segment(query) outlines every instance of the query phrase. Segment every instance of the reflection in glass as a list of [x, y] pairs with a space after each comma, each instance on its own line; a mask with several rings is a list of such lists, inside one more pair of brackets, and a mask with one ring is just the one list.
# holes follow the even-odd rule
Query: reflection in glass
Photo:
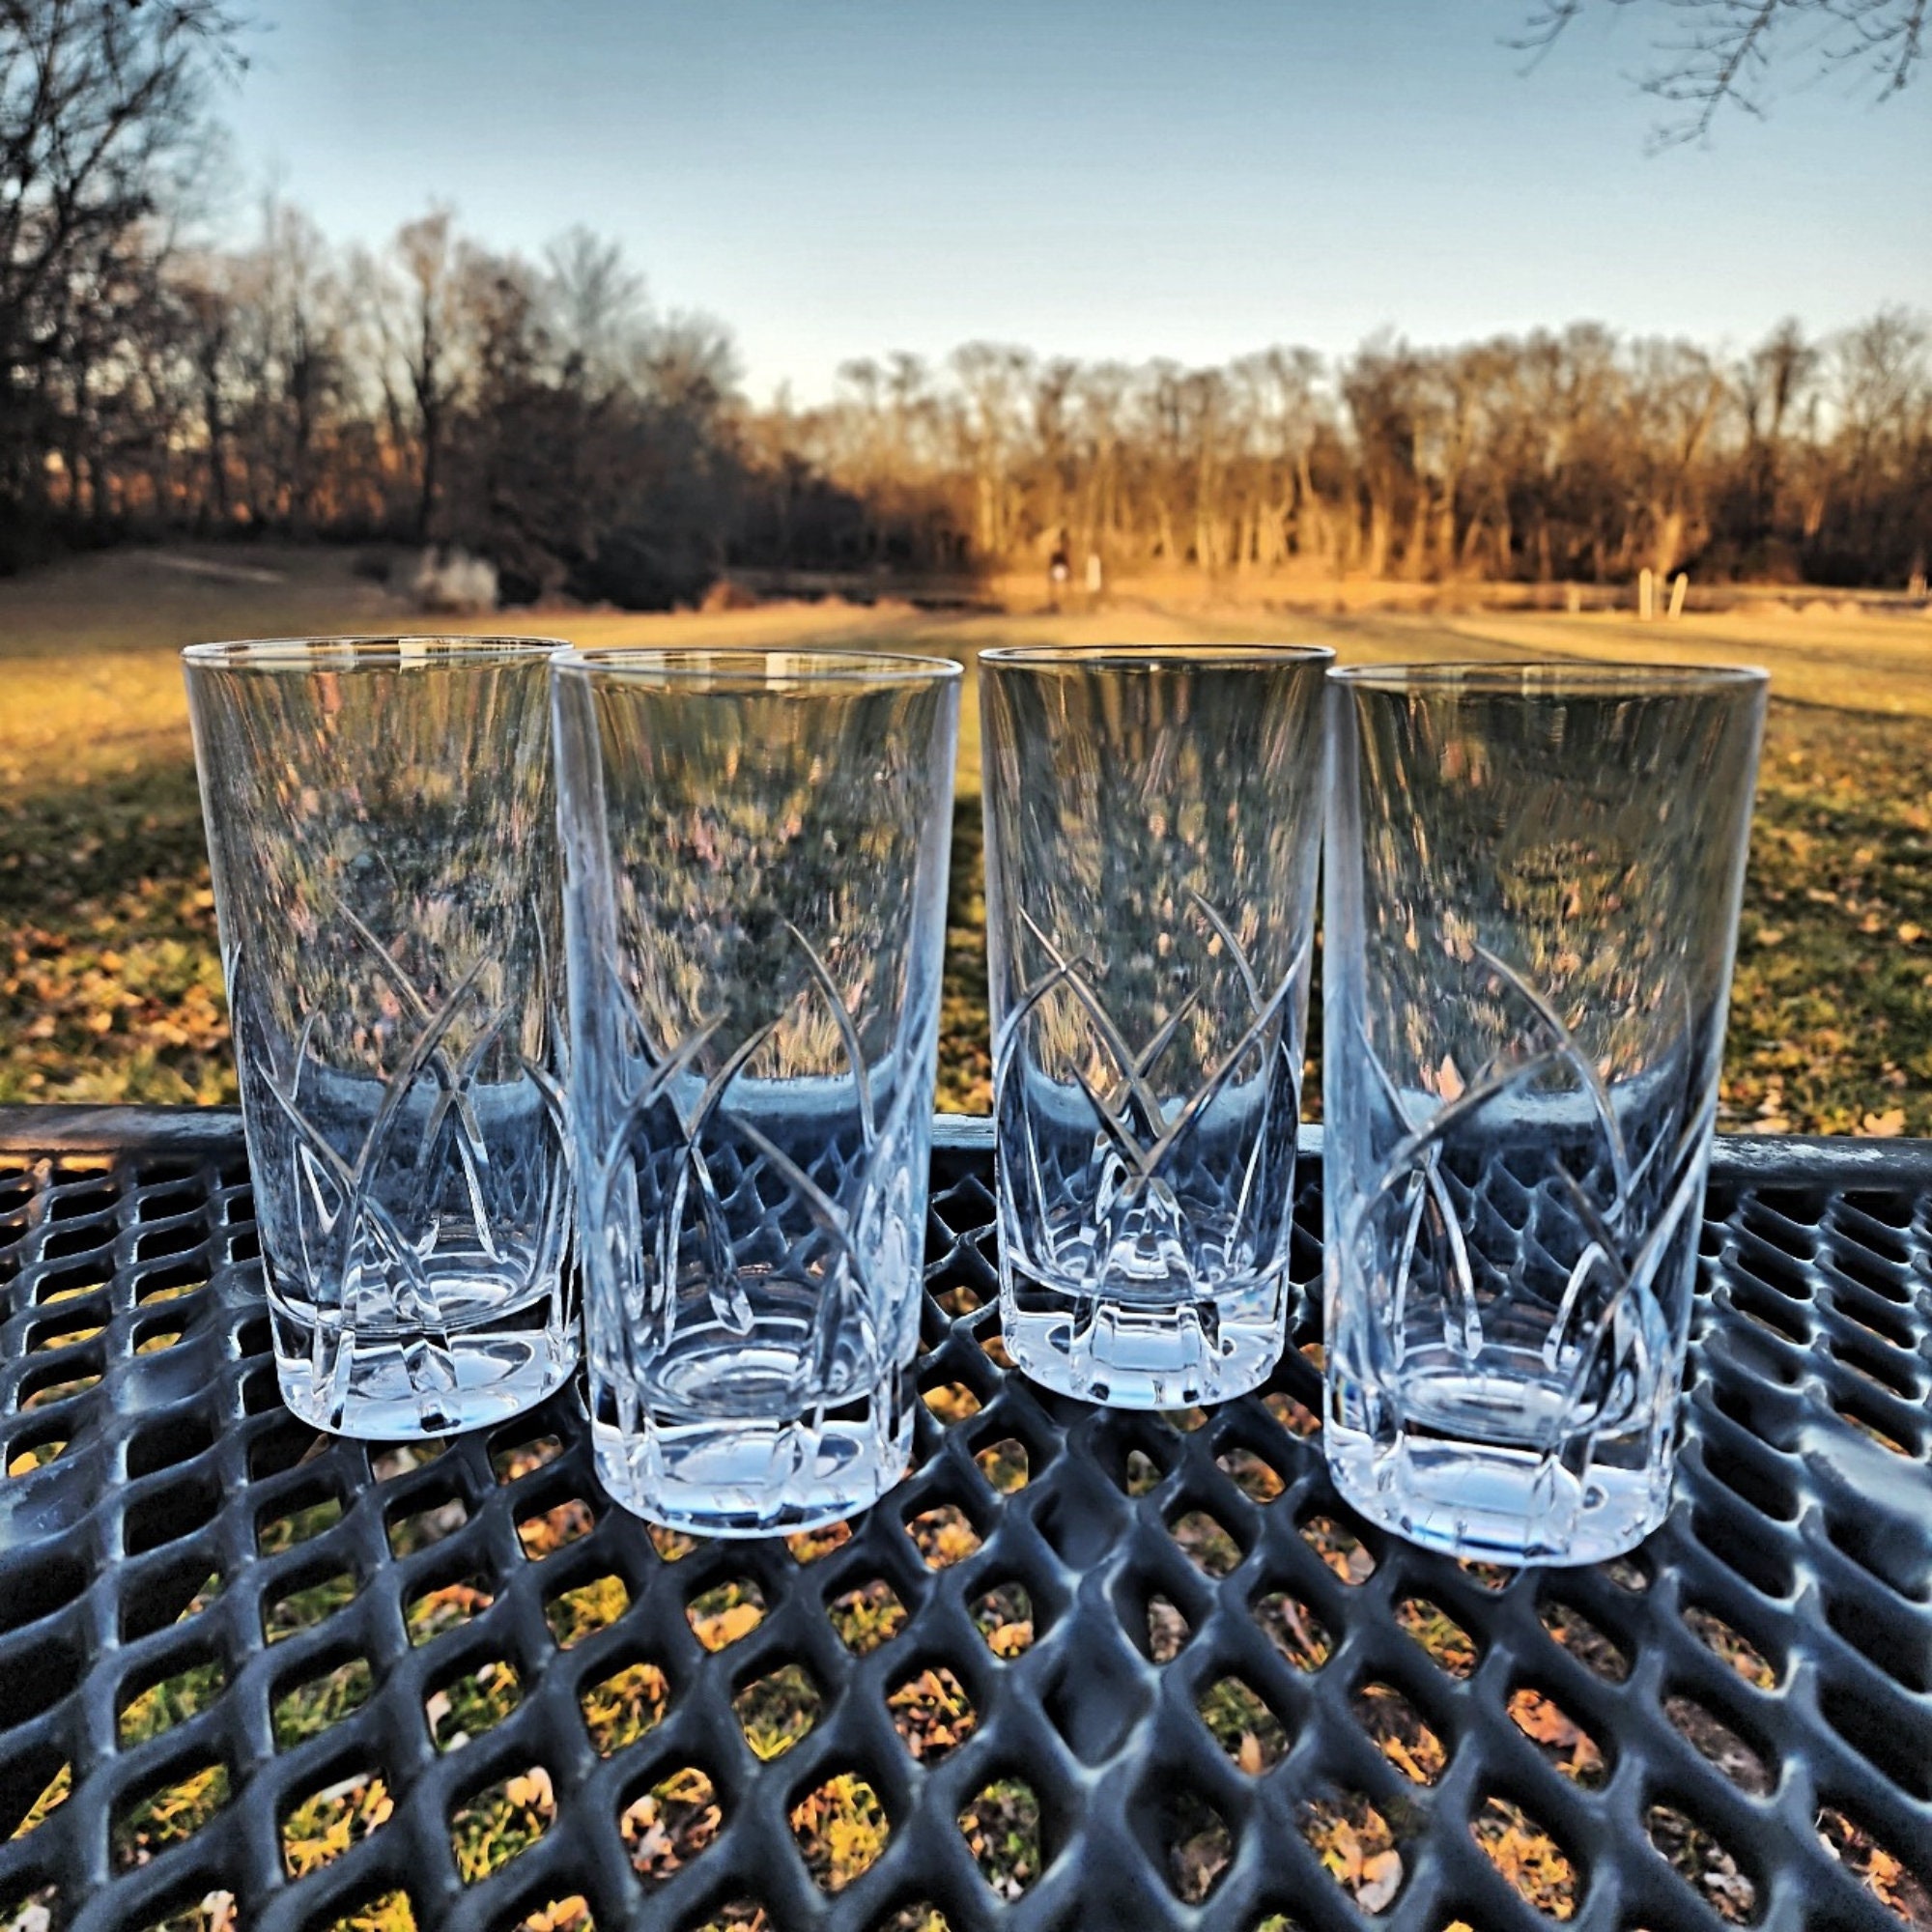
[[1015, 1363], [1048, 1387], [1115, 1406], [1170, 1407], [1229, 1398], [1262, 1381], [1283, 1348], [1293, 1174], [1322, 794], [1321, 679], [1330, 653], [1317, 649], [989, 650], [980, 668], [1004, 1341]]
[[184, 655], [281, 1392], [295, 1412], [323, 1429], [382, 1438], [441, 1434], [510, 1416], [537, 1403], [568, 1376], [578, 1356], [563, 1266], [571, 1210], [561, 1113], [562, 987], [544, 641], [400, 639], [195, 645]]
[[1580, 1563], [1628, 1550], [1662, 1519], [1666, 1501], [1765, 692], [1761, 672], [1575, 666], [1349, 669], [1330, 680], [1330, 736], [1335, 787], [1327, 841], [1324, 968], [1327, 1454], [1337, 1484], [1360, 1511], [1405, 1535], [1470, 1558]]
[[939, 1006], [959, 668], [947, 661], [828, 652], [637, 650], [561, 658], [554, 678], [576, 1062], [571, 1105], [582, 1180], [591, 1413], [600, 1474], [613, 1496], [654, 1520], [697, 1533], [750, 1534], [826, 1523], [865, 1508], [903, 1474], [909, 1455]]

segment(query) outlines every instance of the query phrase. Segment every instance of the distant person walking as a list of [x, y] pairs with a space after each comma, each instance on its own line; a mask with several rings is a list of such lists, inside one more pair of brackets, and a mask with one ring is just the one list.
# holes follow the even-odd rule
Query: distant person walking
[[1070, 562], [1064, 531], [1050, 558], [1048, 568], [1050, 608], [1056, 611], [1060, 611], [1062, 594], [1070, 583]]

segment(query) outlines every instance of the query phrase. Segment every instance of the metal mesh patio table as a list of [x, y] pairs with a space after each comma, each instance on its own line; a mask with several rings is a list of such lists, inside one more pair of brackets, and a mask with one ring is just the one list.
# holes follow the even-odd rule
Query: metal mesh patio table
[[[915, 1471], [848, 1534], [702, 1546], [650, 1533], [599, 1491], [575, 1389], [515, 1424], [419, 1455], [316, 1436], [279, 1406], [238, 1117], [224, 1111], [0, 1109], [0, 1925], [147, 1929], [221, 1893], [234, 1926], [315, 1932], [399, 1891], [421, 1928], [533, 1925], [573, 1895], [598, 1927], [819, 1926], [988, 1928], [1531, 1927], [1891, 1927], [1922, 1918], [1932, 1875], [1932, 1144], [1722, 1140], [1705, 1211], [1684, 1452], [1670, 1520], [1631, 1560], [1590, 1569], [1501, 1573], [1414, 1550], [1354, 1519], [1328, 1486], [1320, 1452], [1319, 1302], [1310, 1297], [1268, 1388], [1207, 1413], [1113, 1413], [1048, 1397], [1004, 1368], [998, 1349], [991, 1139], [984, 1122], [943, 1120], [936, 1139]], [[506, 1788], [527, 1826], [518, 1854], [480, 1877], [463, 1859], [455, 1820]], [[492, 1671], [520, 1700], [482, 1735], [450, 1735], [450, 1697]], [[1305, 1139], [1293, 1274], [1319, 1275], [1320, 1136]], [[748, 1693], [781, 1677], [810, 1726], [777, 1743], [747, 1725]], [[321, 1798], [351, 1823], [317, 1848], [291, 1835]], [[288, 1699], [323, 1683], [326, 1718], [291, 1730]], [[862, 1851], [826, 1845], [838, 1807], [865, 1819]], [[629, 1722], [607, 1722], [612, 1684], [627, 1685]], [[159, 1798], [199, 1794], [173, 1831]]]

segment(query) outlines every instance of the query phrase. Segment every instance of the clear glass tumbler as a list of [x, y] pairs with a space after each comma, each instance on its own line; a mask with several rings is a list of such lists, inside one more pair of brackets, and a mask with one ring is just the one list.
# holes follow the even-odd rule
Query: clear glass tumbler
[[579, 1354], [565, 1265], [571, 1218], [562, 1087], [561, 940], [547, 689], [548, 641], [399, 638], [206, 643], [184, 654], [276, 1361], [285, 1403], [308, 1423], [342, 1434], [389, 1439], [469, 1429], [529, 1408], [569, 1376]]
[[1321, 648], [1108, 647], [987, 650], [980, 660], [1004, 1343], [1016, 1365], [1046, 1387], [1117, 1406], [1163, 1407], [1230, 1399], [1264, 1379], [1284, 1347], [1295, 1152], [1323, 786]]
[[951, 661], [835, 651], [643, 649], [563, 655], [554, 669], [575, 1062], [570, 1105], [579, 1156], [591, 1419], [599, 1472], [611, 1496], [649, 1520], [697, 1534], [749, 1535], [832, 1522], [866, 1508], [906, 1471], [916, 1405], [911, 1375], [920, 1308], [960, 670]]
[[1570, 665], [1349, 668], [1330, 679], [1333, 787], [1326, 862], [1323, 1053], [1328, 1460], [1336, 1484], [1361, 1513], [1420, 1544], [1505, 1563], [1597, 1561], [1634, 1547], [1665, 1513], [1766, 688], [1756, 670]]

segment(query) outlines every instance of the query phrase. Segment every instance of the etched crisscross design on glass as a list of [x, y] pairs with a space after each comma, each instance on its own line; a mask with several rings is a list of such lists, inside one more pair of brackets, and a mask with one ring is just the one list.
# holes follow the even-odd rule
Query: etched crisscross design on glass
[[607, 1485], [641, 1513], [687, 1527], [747, 1531], [827, 1521], [865, 1506], [904, 1468], [938, 1009], [957, 668], [838, 654], [637, 654], [566, 663], [557, 683], [578, 1060], [572, 1110], [582, 1169], [591, 1403]]
[[[647, 1406], [677, 1404], [679, 1369], [718, 1349], [753, 1351], [781, 1329], [789, 1345], [781, 1382], [766, 1392], [789, 1412], [768, 1454], [776, 1466], [810, 1466], [819, 1451], [783, 1438], [826, 1429], [825, 1412], [853, 1403], [870, 1412], [881, 1383], [892, 1384], [877, 1405], [882, 1455], [903, 1455], [899, 1436], [910, 1420], [896, 1378], [911, 1345], [913, 1306], [904, 1292], [919, 1254], [910, 1178], [925, 1142], [915, 1126], [918, 1082], [898, 1082], [882, 1121], [875, 1112], [869, 1072], [843, 997], [809, 940], [789, 927], [809, 978], [785, 1010], [724, 1051], [716, 1019], [668, 1048], [652, 1040], [613, 964], [609, 970], [610, 1003], [620, 1020], [620, 1065], [636, 1074], [591, 1179], [599, 1265], [630, 1285], [622, 1301], [600, 1295], [591, 1302], [593, 1347], [621, 1442], [643, 1438]], [[787, 1029], [828, 1014], [838, 1034], [849, 1108], [805, 1108], [753, 1069]]]
[[291, 1404], [322, 1425], [369, 1435], [439, 1430], [515, 1413], [556, 1386], [576, 1358], [563, 1262], [571, 1216], [561, 1084], [565, 1059], [544, 648], [401, 639], [392, 643], [210, 647], [189, 656], [189, 678], [242, 1098], [257, 1175], [277, 1343]]
[[1330, 837], [1323, 1107], [1335, 1149], [1329, 1207], [1330, 1454], [1345, 1490], [1392, 1527], [1462, 1552], [1522, 1560], [1614, 1555], [1654, 1527], [1666, 1507], [1699, 1195], [1709, 1148], [1763, 687], [1749, 676], [1577, 670], [1339, 673], [1333, 702], [1337, 800]]
[[1279, 1350], [1286, 1302], [1282, 1268], [1299, 1094], [1321, 786], [1319, 698], [1322, 653], [1023, 652], [985, 653], [981, 664], [996, 1121], [1002, 1144], [1003, 1304], [1008, 1345], [1026, 1372], [1072, 1394], [1137, 1406], [1217, 1399], [1254, 1385]]
[[[1239, 1036], [1212, 1060], [1199, 1085], [1174, 1095], [1163, 1064], [1178, 1036], [1203, 1010], [1203, 989], [1214, 977], [1209, 960], [1145, 1045], [1132, 1045], [1095, 988], [1101, 970], [1089, 958], [1066, 959], [1022, 906], [1019, 920], [1051, 963], [1000, 1022], [994, 1061], [996, 1085], [1016, 1096], [1026, 1094], [1029, 1050], [1063, 1062], [1090, 1113], [1091, 1136], [1082, 1172], [1042, 1169], [1042, 1157], [1065, 1156], [1065, 1146], [1017, 1126], [1032, 1172], [1015, 1187], [1036, 1189], [1040, 1197], [1077, 1185], [1092, 1189], [1092, 1215], [1046, 1214], [1043, 1236], [1024, 1248], [1045, 1270], [1092, 1282], [1095, 1293], [1147, 1276], [1187, 1275], [1208, 1284], [1241, 1274], [1275, 1274], [1280, 1224], [1279, 1203], [1266, 1198], [1266, 1122], [1241, 1144], [1203, 1153], [1204, 1122], [1233, 1084], [1251, 1084], [1292, 1122], [1298, 1112], [1299, 1067], [1292, 1003], [1306, 996], [1306, 941], [1278, 983], [1264, 993], [1236, 935], [1204, 896], [1190, 889], [1187, 899], [1212, 946], [1234, 966], [1246, 1000]], [[1058, 1012], [1040, 1010], [1062, 993], [1070, 997]], [[1035, 1026], [1049, 1041], [1043, 1048], [1028, 1037]]]
[[[429, 1427], [441, 1427], [457, 1412], [462, 1378], [451, 1336], [474, 1311], [473, 1270], [495, 1268], [511, 1284], [532, 1274], [530, 1246], [556, 1246], [568, 1217], [558, 1183], [566, 1152], [559, 1081], [544, 1060], [563, 1061], [561, 1028], [548, 1015], [543, 1059], [518, 1056], [540, 1105], [533, 1134], [486, 1136], [479, 1105], [496, 1112], [499, 1097], [480, 1090], [479, 1067], [516, 1010], [512, 1003], [484, 1007], [476, 988], [486, 962], [478, 960], [435, 1009], [384, 947], [345, 908], [344, 917], [381, 962], [419, 1031], [401, 1039], [401, 1063], [380, 1082], [381, 1097], [355, 1109], [344, 1151], [323, 1125], [340, 1120], [309, 1047], [320, 1014], [305, 1013], [286, 1075], [275, 1069], [275, 1046], [255, 1022], [256, 998], [240, 946], [226, 962], [239, 1052], [254, 1058], [250, 1090], [267, 1097], [286, 1126], [293, 1172], [286, 1189], [302, 1286], [315, 1308], [339, 1312], [340, 1321], [317, 1320], [308, 1330], [309, 1384], [333, 1416], [355, 1407], [357, 1350], [372, 1337], [396, 1330], [404, 1374]], [[468, 1015], [469, 1043], [456, 1060], [446, 1042]], [[442, 1263], [453, 1253], [463, 1272], [449, 1296]], [[305, 1112], [304, 1078], [318, 1093]], [[418, 1086], [434, 1087], [425, 1114]], [[280, 1139], [272, 1123], [261, 1129], [264, 1141]]]

